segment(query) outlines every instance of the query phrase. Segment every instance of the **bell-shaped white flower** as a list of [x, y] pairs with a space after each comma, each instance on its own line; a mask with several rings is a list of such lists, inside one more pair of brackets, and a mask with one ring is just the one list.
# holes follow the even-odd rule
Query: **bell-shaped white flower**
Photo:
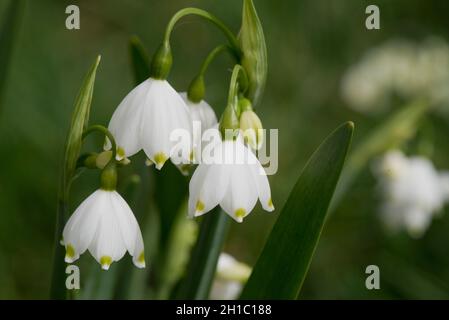
[[191, 117], [192, 121], [197, 121], [201, 123], [201, 132], [202, 132], [213, 127], [217, 124], [217, 118], [215, 113], [213, 109], [206, 101], [202, 100], [197, 103], [189, 100], [186, 92], [181, 92], [180, 95], [188, 107]]
[[250, 213], [259, 199], [263, 208], [267, 211], [273, 211], [274, 207], [271, 198], [271, 194], [269, 182], [264, 169], [254, 154], [243, 143], [239, 137], [237, 140], [229, 140], [221, 141], [212, 146], [210, 156], [203, 154], [202, 163], [198, 166], [193, 175], [189, 185], [189, 217], [199, 216], [206, 213], [219, 204], [223, 210], [238, 222], [242, 222], [244, 218]]
[[385, 222], [390, 227], [396, 229], [404, 228], [413, 236], [421, 236], [429, 226], [433, 218], [443, 207], [448, 198], [448, 181], [445, 175], [440, 174], [435, 168], [430, 160], [423, 157], [407, 157], [399, 151], [390, 151], [378, 162], [374, 169], [379, 181], [379, 187], [384, 197], [384, 201], [381, 208], [381, 212]]
[[61, 242], [66, 248], [65, 262], [71, 263], [78, 259], [80, 255], [88, 249], [92, 255], [101, 265], [102, 269], [107, 270], [112, 263], [121, 259], [127, 251], [133, 258], [133, 263], [139, 268], [145, 268], [144, 247], [142, 235], [138, 224], [130, 208], [124, 199], [115, 191], [110, 191], [99, 189], [84, 200], [72, 215], [65, 226], [63, 232], [63, 238]]
[[[117, 143], [119, 158], [132, 156], [142, 149], [150, 160], [154, 163], [157, 169], [161, 169], [165, 162], [177, 152], [176, 147], [179, 142], [171, 136], [175, 130], [184, 130], [191, 140], [192, 128], [190, 113], [184, 101], [166, 80], [160, 80], [149, 78], [131, 91], [123, 100], [115, 111], [109, 124], [109, 129], [114, 136]], [[191, 155], [191, 141], [188, 141], [188, 145], [184, 145], [183, 160], [188, 162]], [[107, 140], [105, 148], [110, 149], [110, 144]]]
[[218, 261], [216, 274], [211, 290], [210, 298], [213, 300], [232, 300], [237, 299], [241, 292], [244, 284], [248, 279], [251, 273], [251, 268], [244, 263], [238, 261], [232, 256], [226, 253], [221, 253]]

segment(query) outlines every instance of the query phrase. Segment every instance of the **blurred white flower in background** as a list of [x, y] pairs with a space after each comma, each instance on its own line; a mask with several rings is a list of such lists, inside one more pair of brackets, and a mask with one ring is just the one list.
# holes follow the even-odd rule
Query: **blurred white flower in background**
[[251, 273], [251, 268], [247, 265], [238, 261], [233, 257], [226, 253], [221, 253], [218, 263], [216, 274], [211, 291], [210, 298], [214, 300], [234, 300], [238, 298], [244, 285], [248, 279]]
[[375, 163], [374, 170], [379, 182], [379, 188], [383, 198], [383, 202], [380, 209], [382, 217], [387, 226], [395, 230], [405, 228], [412, 237], [418, 237], [422, 235], [429, 226], [434, 216], [440, 212], [444, 205], [449, 199], [449, 174], [445, 172], [441, 173], [437, 171], [432, 163], [429, 159], [420, 156], [406, 157], [401, 151], [395, 150], [387, 153], [377, 162]]
[[418, 98], [428, 98], [433, 105], [449, 105], [449, 91], [447, 87], [449, 80], [449, 46], [443, 39], [432, 37], [425, 40], [419, 44], [402, 40], [392, 40], [379, 47], [369, 50], [359, 62], [349, 68], [342, 80], [342, 96], [351, 108], [360, 112], [375, 112], [387, 108], [389, 99], [394, 95], [406, 100]]

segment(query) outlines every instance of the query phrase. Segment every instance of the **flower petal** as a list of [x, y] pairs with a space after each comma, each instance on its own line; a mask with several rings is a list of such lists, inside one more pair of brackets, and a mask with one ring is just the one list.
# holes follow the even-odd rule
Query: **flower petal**
[[[115, 139], [119, 150], [123, 150], [123, 157], [129, 157], [135, 154], [142, 148], [139, 136], [143, 112], [147, 98], [148, 92], [152, 85], [152, 81], [149, 79], [140, 84], [127, 95], [116, 109], [111, 119], [108, 127]], [[105, 149], [110, 149], [110, 142], [106, 139]]]

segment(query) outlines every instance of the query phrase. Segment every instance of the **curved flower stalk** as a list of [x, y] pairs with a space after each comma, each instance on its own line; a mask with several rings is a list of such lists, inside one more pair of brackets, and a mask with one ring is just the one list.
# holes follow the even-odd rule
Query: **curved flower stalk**
[[104, 270], [108, 270], [112, 263], [121, 259], [127, 250], [133, 258], [133, 263], [139, 268], [145, 268], [144, 248], [143, 239], [138, 223], [126, 201], [116, 192], [117, 177], [116, 144], [114, 137], [107, 129], [101, 126], [93, 126], [83, 133], [83, 138], [94, 131], [98, 131], [106, 135], [111, 144], [112, 152], [110, 159], [101, 172], [101, 187], [81, 203], [69, 219], [63, 230], [61, 243], [66, 249], [65, 261], [73, 264], [87, 249], [92, 254]]
[[223, 252], [219, 257], [216, 274], [212, 287], [210, 297], [213, 300], [234, 300], [238, 298], [242, 290], [244, 284], [248, 279], [251, 273], [251, 268], [247, 265], [238, 261], [232, 256]]
[[396, 150], [388, 152], [375, 166], [374, 169], [379, 181], [379, 187], [384, 197], [384, 201], [381, 207], [381, 213], [384, 221], [391, 229], [399, 229], [403, 228], [407, 230], [411, 236], [418, 237], [422, 235], [430, 225], [433, 218], [442, 208], [449, 199], [447, 174], [438, 173], [431, 161], [423, 157], [416, 156], [408, 158], [401, 152]]
[[[166, 80], [162, 80], [150, 78], [133, 89], [120, 104], [114, 113], [109, 124], [109, 129], [116, 139], [118, 148], [117, 154], [117, 158], [129, 157], [143, 149], [148, 158], [154, 163], [157, 169], [161, 169], [166, 161], [177, 151], [174, 148], [177, 143], [170, 135], [176, 130], [181, 129], [188, 133], [192, 132], [191, 118], [187, 107], [180, 95], [174, 90]], [[189, 162], [190, 153], [186, 151], [183, 154], [183, 161]], [[107, 141], [105, 148], [110, 150], [110, 143]], [[185, 146], [187, 150], [191, 150], [191, 146]]]

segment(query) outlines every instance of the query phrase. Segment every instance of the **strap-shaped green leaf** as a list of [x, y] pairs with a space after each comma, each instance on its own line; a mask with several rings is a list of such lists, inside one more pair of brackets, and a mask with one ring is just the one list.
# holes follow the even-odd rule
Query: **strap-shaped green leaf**
[[11, 0], [9, 6], [4, 15], [3, 20], [0, 24], [0, 100], [3, 96], [2, 91], [4, 87], [9, 66], [10, 59], [17, 34], [20, 24], [24, 9], [24, 0]]
[[296, 299], [298, 295], [307, 272], [320, 236], [326, 217], [327, 210], [341, 172], [350, 143], [353, 131], [353, 123], [349, 122], [342, 125], [327, 138], [309, 160], [302, 172], [276, 222], [264, 248], [242, 293], [241, 299]]
[[64, 248], [58, 243], [61, 239], [63, 227], [68, 216], [68, 200], [71, 183], [75, 174], [76, 165], [80, 152], [82, 144], [82, 135], [88, 124], [90, 109], [94, 86], [96, 71], [100, 61], [100, 56], [98, 56], [85, 78], [74, 104], [74, 109], [68, 135], [66, 140], [63, 169], [58, 197], [57, 221], [56, 226], [54, 256], [54, 264], [51, 289], [51, 299], [66, 299], [65, 277]]

